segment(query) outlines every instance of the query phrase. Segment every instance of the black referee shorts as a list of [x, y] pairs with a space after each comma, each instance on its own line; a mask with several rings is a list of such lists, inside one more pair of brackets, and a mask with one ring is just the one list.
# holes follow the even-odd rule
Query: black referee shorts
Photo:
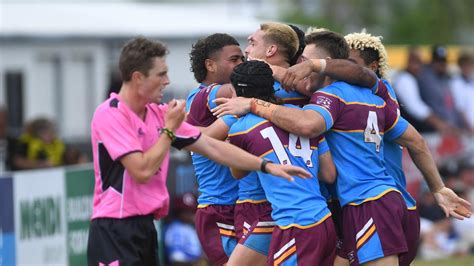
[[89, 266], [98, 266], [107, 265], [112, 266], [135, 265], [139, 266], [146, 265], [154, 266], [159, 265], [158, 254], [157, 232], [154, 226], [152, 214], [145, 216], [137, 216], [120, 219], [108, 218], [99, 218], [92, 220], [90, 225], [87, 251], [88, 263]]

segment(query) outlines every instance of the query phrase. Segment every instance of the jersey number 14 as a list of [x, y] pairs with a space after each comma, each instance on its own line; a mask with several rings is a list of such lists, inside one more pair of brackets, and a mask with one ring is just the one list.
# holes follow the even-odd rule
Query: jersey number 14
[[[290, 133], [289, 136], [288, 150], [293, 156], [302, 158], [308, 167], [313, 167], [313, 163], [311, 157], [313, 151], [310, 146], [310, 142], [308, 138], [301, 137]], [[270, 140], [273, 149], [279, 160], [281, 165], [291, 165], [288, 155], [281, 141], [275, 131], [273, 127], [268, 127], [260, 131], [263, 138]], [[300, 142], [300, 146], [298, 148], [297, 144], [298, 138]]]

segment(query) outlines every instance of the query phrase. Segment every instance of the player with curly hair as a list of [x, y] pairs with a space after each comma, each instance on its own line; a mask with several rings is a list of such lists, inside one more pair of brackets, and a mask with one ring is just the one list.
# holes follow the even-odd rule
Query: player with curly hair
[[[234, 208], [238, 195], [238, 181], [232, 177], [228, 167], [219, 164], [199, 154], [191, 154], [199, 188], [198, 208], [196, 214], [196, 228], [202, 247], [213, 265], [221, 265], [226, 263], [236, 244], [236, 239], [234, 223]], [[215, 33], [199, 40], [193, 45], [190, 54], [191, 71], [199, 84], [198, 88], [191, 91], [187, 99], [186, 108], [188, 113], [187, 120], [190, 124], [204, 128], [214, 123], [217, 119], [209, 110], [216, 106], [213, 100], [220, 97], [231, 98], [235, 93], [230, 83], [230, 75], [234, 67], [243, 62], [244, 58], [238, 42], [231, 35], [220, 33]], [[236, 120], [231, 115], [217, 121], [228, 127]], [[228, 135], [224, 133], [219, 139], [223, 139]]]

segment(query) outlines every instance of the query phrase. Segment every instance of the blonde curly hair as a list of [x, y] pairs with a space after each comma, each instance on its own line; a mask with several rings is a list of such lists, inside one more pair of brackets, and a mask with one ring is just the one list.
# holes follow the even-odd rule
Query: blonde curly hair
[[[362, 32], [354, 33], [349, 34], [345, 36], [346, 41], [351, 49], [363, 51], [365, 49], [372, 49], [378, 53], [378, 67], [377, 74], [379, 74], [382, 79], [388, 79], [388, 58], [386, 50], [382, 42], [382, 36], [374, 36], [368, 33], [363, 28]], [[369, 61], [365, 63], [370, 63]]]

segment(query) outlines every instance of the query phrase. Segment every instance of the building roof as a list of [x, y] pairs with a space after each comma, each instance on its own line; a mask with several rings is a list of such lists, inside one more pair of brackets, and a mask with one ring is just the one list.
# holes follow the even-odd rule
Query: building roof
[[131, 36], [142, 35], [149, 37], [165, 37], [170, 38], [188, 36], [201, 36], [216, 32], [224, 32], [236, 36], [246, 36], [258, 27], [260, 21], [239, 6], [234, 6], [230, 4], [220, 4], [216, 3], [198, 4], [183, 3], [179, 4], [163, 3], [86, 3], [2, 3], [0, 7], [0, 37], [97, 37], [101, 38], [114, 37], [123, 37], [127, 38]]

